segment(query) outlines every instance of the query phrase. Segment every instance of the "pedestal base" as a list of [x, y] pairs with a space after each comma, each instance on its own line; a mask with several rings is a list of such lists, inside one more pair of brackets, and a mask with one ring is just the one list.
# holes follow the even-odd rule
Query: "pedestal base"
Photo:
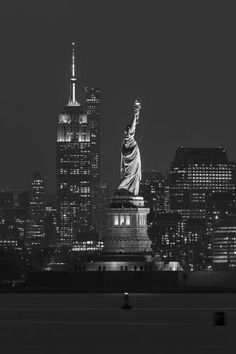
[[149, 209], [144, 207], [144, 201], [142, 197], [120, 197], [118, 196], [111, 199], [110, 207], [107, 211], [107, 226], [104, 241], [104, 253], [143, 253], [151, 252], [151, 242], [147, 234], [147, 214], [149, 213]]
[[96, 255], [92, 256], [92, 261], [88, 262], [84, 261], [79, 263], [81, 270], [84, 266], [84, 270], [89, 271], [138, 271], [136, 272], [143, 271], [155, 271], [155, 266], [151, 255], [143, 253], [135, 254], [136, 253], [128, 254], [124, 254], [111, 253], [107, 254]]

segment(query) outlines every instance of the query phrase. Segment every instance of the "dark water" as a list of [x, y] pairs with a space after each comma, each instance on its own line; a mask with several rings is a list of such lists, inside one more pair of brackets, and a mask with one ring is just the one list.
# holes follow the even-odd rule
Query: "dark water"
[[[130, 310], [121, 310], [120, 307], [123, 303], [123, 294], [0, 294], [0, 353], [62, 353], [66, 354], [73, 353], [90, 354], [103, 353], [224, 353], [236, 353], [236, 294], [130, 294], [130, 304], [134, 307]], [[226, 326], [215, 326], [213, 322], [213, 313], [222, 310], [225, 314]]]

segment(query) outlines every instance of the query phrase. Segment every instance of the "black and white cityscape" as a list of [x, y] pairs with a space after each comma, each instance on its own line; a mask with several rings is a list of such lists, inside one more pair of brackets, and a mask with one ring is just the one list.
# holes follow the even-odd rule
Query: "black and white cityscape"
[[108, 354], [158, 352], [162, 353], [217, 354], [235, 354], [236, 302], [236, 73], [236, 40], [235, 3], [228, 1], [171, 1], [51, 0], [2, 1], [0, 15], [0, 93], [0, 345], [2, 353], [55, 353]]
[[[43, 271], [74, 270], [98, 270], [102, 267], [86, 269], [86, 264], [95, 256], [103, 253], [104, 243], [109, 225], [107, 210], [114, 192], [101, 177], [101, 142], [103, 138], [101, 129], [102, 111], [102, 88], [82, 87], [84, 95], [80, 97], [78, 92], [77, 73], [78, 60], [76, 43], [71, 44], [71, 54], [70, 77], [68, 81], [68, 97], [65, 107], [58, 115], [56, 130], [56, 167], [55, 172], [56, 194], [48, 194], [43, 174], [37, 171], [32, 174], [31, 182], [27, 189], [10, 187], [0, 189], [0, 214], [1, 218], [0, 241], [1, 258], [5, 261], [14, 259], [22, 270], [36, 269]], [[148, 237], [151, 241], [150, 255], [154, 267], [148, 268], [142, 265], [130, 266], [125, 262], [115, 270], [202, 271], [233, 270], [236, 266], [236, 163], [228, 159], [227, 151], [223, 147], [199, 148], [179, 146], [176, 150], [165, 176], [158, 169], [158, 160], [152, 171], [142, 171], [139, 194], [144, 200], [144, 205], [148, 210], [146, 224]], [[114, 253], [124, 253], [123, 249], [117, 249]], [[127, 253], [136, 252], [131, 247]], [[133, 226], [130, 222], [126, 229]]]

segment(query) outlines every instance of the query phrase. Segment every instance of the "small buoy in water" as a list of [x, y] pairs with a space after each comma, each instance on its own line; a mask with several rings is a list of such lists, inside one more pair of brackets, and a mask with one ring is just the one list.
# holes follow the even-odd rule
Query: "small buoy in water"
[[129, 300], [130, 300], [128, 292], [125, 292], [124, 295], [123, 300], [124, 298], [124, 303], [121, 307], [121, 309], [130, 309], [133, 307], [129, 304]]

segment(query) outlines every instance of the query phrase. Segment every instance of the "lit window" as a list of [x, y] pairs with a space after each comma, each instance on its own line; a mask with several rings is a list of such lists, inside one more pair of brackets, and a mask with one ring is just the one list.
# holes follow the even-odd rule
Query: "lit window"
[[116, 214], [114, 217], [114, 225], [119, 225], [119, 222], [118, 217]]
[[130, 216], [128, 215], [126, 215], [126, 225], [130, 225]]

